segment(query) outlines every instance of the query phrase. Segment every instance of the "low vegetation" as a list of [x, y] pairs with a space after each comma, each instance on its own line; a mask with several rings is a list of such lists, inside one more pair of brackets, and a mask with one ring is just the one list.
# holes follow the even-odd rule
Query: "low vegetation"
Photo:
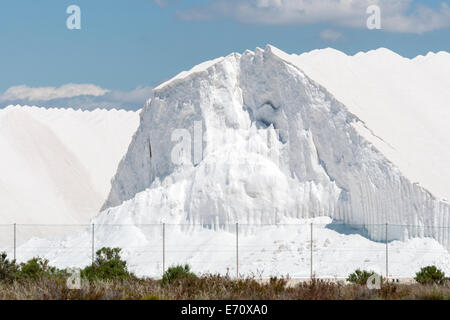
[[48, 260], [37, 257], [38, 258], [33, 258], [26, 262], [25, 263], [17, 264], [15, 260], [8, 260], [6, 253], [0, 253], [0, 281], [4, 283], [10, 283], [16, 281], [21, 281], [31, 279], [40, 279], [44, 277], [56, 277], [63, 278], [68, 276], [68, 274], [65, 270], [61, 270], [54, 267], [50, 266]]
[[[255, 300], [263, 299], [274, 300], [278, 299], [289, 300], [337, 300], [402, 299], [450, 299], [450, 285], [448, 281], [435, 280], [445, 278], [437, 269], [426, 267], [419, 271], [416, 277], [419, 283], [409, 285], [403, 284], [382, 283], [379, 290], [368, 289], [366, 283], [372, 272], [361, 270], [357, 270], [348, 277], [349, 284], [326, 281], [314, 279], [289, 286], [289, 279], [273, 278], [265, 282], [254, 278], [233, 279], [228, 276], [214, 275], [195, 275], [188, 265], [173, 266], [167, 270], [161, 280], [139, 278], [128, 271], [126, 262], [120, 257], [120, 248], [102, 248], [97, 253], [94, 264], [81, 270], [81, 288], [71, 290], [67, 285], [68, 271], [51, 267], [46, 259], [35, 258], [21, 264], [7, 258], [6, 254], [0, 254], [0, 299], [46, 299], [69, 300], [120, 300], [124, 299], [145, 300], [171, 299], [175, 300], [194, 299], [238, 299]], [[420, 282], [421, 278], [434, 280]]]
[[425, 267], [423, 267], [420, 271], [416, 273], [415, 280], [417, 282], [421, 284], [434, 284], [441, 285], [447, 282], [449, 282], [449, 278], [445, 278], [445, 273], [439, 269], [435, 266], [429, 266]]
[[164, 286], [165, 285], [171, 284], [177, 281], [180, 281], [197, 278], [197, 276], [190, 270], [190, 266], [186, 264], [185, 266], [180, 265], [172, 267], [171, 267], [164, 273], [161, 282]]
[[[369, 271], [357, 269], [358, 270], [356, 270], [347, 277], [349, 278], [346, 279], [349, 283], [362, 285], [366, 285], [368, 280], [371, 276], [375, 275], [377, 274], [373, 271]], [[380, 277], [382, 281], [382, 277], [380, 275]]]
[[96, 252], [96, 258], [93, 264], [84, 268], [80, 273], [82, 278], [88, 279], [89, 281], [102, 280], [120, 280], [131, 279], [135, 277], [133, 274], [128, 271], [127, 266], [127, 262], [123, 260], [120, 255], [121, 249], [119, 248], [106, 248], [104, 247]]

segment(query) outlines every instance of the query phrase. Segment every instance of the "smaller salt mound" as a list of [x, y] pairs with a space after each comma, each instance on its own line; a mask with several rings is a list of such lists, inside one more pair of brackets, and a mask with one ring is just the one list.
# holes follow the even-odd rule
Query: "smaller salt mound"
[[[0, 149], [2, 153], [0, 160], [0, 224], [73, 224], [88, 223], [92, 216], [97, 213], [109, 190], [110, 183], [120, 159], [124, 153], [138, 124], [139, 117], [137, 112], [131, 112], [112, 110], [77, 111], [70, 109], [47, 109], [35, 107], [10, 106], [0, 111]], [[21, 236], [31, 232], [33, 228], [23, 228], [19, 230]], [[5, 225], [2, 229], [5, 236], [10, 228]]]

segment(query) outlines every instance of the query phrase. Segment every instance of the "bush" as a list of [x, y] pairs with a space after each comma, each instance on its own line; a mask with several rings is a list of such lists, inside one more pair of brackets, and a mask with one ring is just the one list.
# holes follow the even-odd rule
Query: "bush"
[[419, 272], [417, 272], [415, 278], [414, 278], [418, 283], [423, 284], [443, 284], [447, 280], [445, 277], [445, 273], [443, 272], [435, 266], [428, 266], [421, 268]]
[[3, 253], [0, 253], [0, 281], [10, 281], [14, 280], [17, 276], [17, 273], [19, 269], [19, 267], [14, 260], [11, 261], [7, 259], [7, 255], [5, 252], [1, 252]]
[[47, 259], [39, 258], [40, 257], [33, 258], [24, 263], [17, 264], [15, 260], [11, 261], [7, 259], [7, 254], [3, 252], [0, 255], [0, 280], [7, 281], [19, 280], [28, 279], [38, 279], [42, 277], [61, 276], [67, 276], [67, 271], [58, 269], [49, 265], [49, 261]]
[[60, 270], [56, 268], [49, 265], [49, 260], [45, 259], [37, 257], [38, 258], [33, 258], [29, 260], [25, 263], [20, 263], [20, 269], [17, 273], [17, 278], [22, 279], [38, 279], [42, 277], [46, 277], [62, 275], [66, 275], [66, 272], [64, 270]]
[[367, 284], [367, 281], [372, 275], [377, 274], [373, 271], [369, 271], [357, 269], [358, 270], [356, 270], [348, 276], [347, 281], [354, 284], [365, 285]]
[[168, 284], [173, 282], [176, 280], [180, 279], [197, 278], [195, 274], [191, 272], [190, 267], [190, 266], [186, 264], [185, 266], [179, 265], [168, 268], [168, 270], [163, 274], [162, 281], [161, 279], [162, 284]]
[[120, 255], [121, 249], [119, 248], [110, 248], [104, 247], [96, 252], [96, 258], [93, 264], [84, 268], [81, 272], [81, 277], [86, 278], [91, 281], [96, 280], [110, 280], [114, 279], [123, 280], [129, 278], [134, 278], [134, 275], [128, 271], [127, 266], [127, 262], [123, 260]]

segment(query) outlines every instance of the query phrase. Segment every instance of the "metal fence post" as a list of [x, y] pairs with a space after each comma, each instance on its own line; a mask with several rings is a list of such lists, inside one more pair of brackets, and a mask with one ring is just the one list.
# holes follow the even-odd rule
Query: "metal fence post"
[[91, 261], [92, 259], [92, 265], [94, 265], [95, 257], [95, 225], [93, 222], [92, 227], [92, 250], [91, 255], [92, 253]]
[[163, 241], [162, 256], [163, 262], [163, 276], [165, 272], [165, 223], [162, 224]]
[[310, 251], [310, 275], [311, 281], [313, 278], [313, 223], [311, 223], [310, 230], [310, 244], [311, 242]]
[[13, 227], [14, 231], [14, 238], [13, 253], [14, 260], [16, 260], [16, 224], [15, 222]]
[[239, 277], [239, 243], [239, 226], [237, 222], [236, 225], [236, 274], [237, 280]]
[[388, 268], [389, 264], [389, 260], [388, 241], [388, 223], [386, 223], [385, 230], [385, 236], [386, 254], [386, 281], [388, 281], [389, 275], [389, 270]]

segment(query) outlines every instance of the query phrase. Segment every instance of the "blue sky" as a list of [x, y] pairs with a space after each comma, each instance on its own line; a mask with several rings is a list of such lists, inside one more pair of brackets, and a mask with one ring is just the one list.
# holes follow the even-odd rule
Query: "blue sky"
[[[411, 57], [431, 51], [450, 51], [450, 10], [448, 1], [379, 0], [382, 22], [382, 30], [368, 30], [364, 24], [367, 17], [363, 9], [373, 0], [361, 0], [355, 7], [341, 9], [343, 0], [313, 0], [314, 6], [321, 1], [329, 6], [317, 8], [303, 0], [189, 0], [40, 0], [5, 0], [0, 2], [0, 71], [0, 107], [15, 102], [22, 103], [28, 102], [51, 106], [70, 103], [83, 105], [108, 104], [119, 107], [137, 107], [145, 100], [151, 87], [203, 61], [222, 56], [235, 51], [240, 52], [270, 43], [289, 53], [299, 53], [325, 47], [333, 47], [348, 54], [386, 47], [404, 56]], [[66, 28], [67, 7], [74, 4], [81, 8], [81, 30], [70, 30]], [[66, 97], [63, 90], [57, 88], [68, 84], [91, 84], [104, 89], [81, 91], [80, 95]], [[43, 88], [50, 87], [62, 94], [49, 97], [42, 95], [32, 99], [28, 92], [34, 88], [34, 94]], [[23, 95], [15, 96], [17, 91]]]

